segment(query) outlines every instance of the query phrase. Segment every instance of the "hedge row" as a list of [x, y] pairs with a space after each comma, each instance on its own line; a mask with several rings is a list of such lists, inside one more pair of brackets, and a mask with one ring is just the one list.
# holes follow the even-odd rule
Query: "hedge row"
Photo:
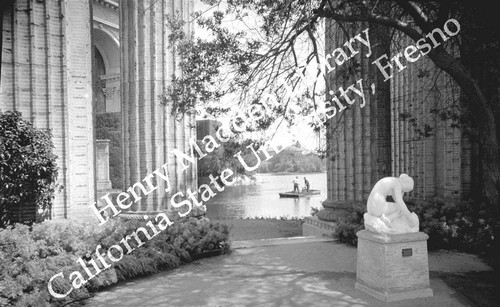
[[91, 297], [91, 293], [124, 280], [157, 272], [161, 270], [174, 268], [184, 263], [189, 263], [198, 253], [222, 249], [224, 254], [230, 251], [228, 242], [229, 232], [226, 225], [212, 223], [207, 219], [184, 218], [176, 221], [164, 231], [111, 266], [97, 275], [81, 288], [74, 290], [66, 298], [56, 299], [50, 295], [47, 286], [51, 277], [60, 272], [64, 273], [64, 279], [58, 278], [53, 289], [59, 293], [64, 293], [72, 287], [68, 278], [70, 273], [77, 270], [85, 276], [81, 266], [75, 261], [79, 258], [89, 255], [95, 259], [95, 247], [100, 244], [104, 251], [141, 227], [145, 227], [145, 221], [139, 221], [115, 219], [100, 227], [91, 222], [79, 222], [71, 220], [55, 221], [48, 221], [30, 226], [19, 224], [0, 230], [0, 306], [58, 306]]

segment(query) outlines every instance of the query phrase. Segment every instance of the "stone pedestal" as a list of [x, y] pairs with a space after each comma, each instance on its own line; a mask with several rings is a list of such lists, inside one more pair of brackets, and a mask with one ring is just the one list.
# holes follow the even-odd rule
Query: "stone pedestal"
[[97, 190], [100, 191], [110, 190], [112, 188], [112, 184], [109, 177], [109, 146], [110, 140], [104, 139], [96, 140], [97, 164]]
[[429, 276], [427, 246], [428, 235], [421, 232], [395, 235], [378, 233], [362, 230], [357, 233], [358, 238], [357, 261], [357, 280], [355, 288], [365, 292], [384, 302], [388, 302], [433, 296], [433, 291], [429, 287]]

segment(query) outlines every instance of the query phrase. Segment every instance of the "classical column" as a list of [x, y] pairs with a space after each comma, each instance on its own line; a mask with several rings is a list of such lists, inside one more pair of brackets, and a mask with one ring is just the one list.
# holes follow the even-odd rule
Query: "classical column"
[[52, 218], [80, 218], [94, 216], [87, 206], [95, 199], [93, 108], [92, 104], [91, 43], [91, 12], [89, 0], [48, 1], [15, 0], [8, 10], [3, 12], [2, 58], [0, 102], [0, 111], [16, 110], [22, 112], [24, 118], [32, 122], [36, 128], [47, 130], [51, 132], [54, 145], [54, 152], [58, 157], [57, 164], [59, 168], [58, 182], [63, 188], [60, 193], [56, 193], [51, 213]]
[[339, 112], [329, 120], [327, 131], [328, 152], [327, 167], [327, 199], [323, 204], [324, 209], [317, 213], [318, 219], [326, 221], [334, 221], [341, 211], [349, 210], [354, 202], [365, 202], [373, 186], [379, 178], [391, 175], [391, 138], [390, 121], [391, 117], [390, 106], [389, 82], [384, 82], [384, 78], [372, 62], [381, 55], [388, 52], [387, 46], [388, 38], [382, 28], [371, 25], [345, 23], [342, 28], [336, 21], [326, 20], [326, 53], [330, 53], [336, 48], [345, 48], [343, 44], [353, 37], [361, 33], [365, 37], [362, 31], [369, 28], [372, 55], [367, 58], [368, 48], [360, 43], [353, 44], [357, 50], [361, 49], [359, 53], [327, 75], [327, 101], [331, 100], [333, 94], [340, 96], [338, 92], [340, 87], [346, 89], [353, 84], [358, 88], [357, 81], [362, 79], [363, 91], [365, 99], [365, 106], [361, 109], [361, 97], [350, 90], [347, 95], [351, 98], [357, 97], [352, 106], [341, 100], [346, 107], [343, 111]]
[[[392, 155], [392, 167], [394, 177], [402, 173], [408, 173], [414, 180], [414, 190], [408, 195], [413, 198], [428, 199], [435, 197], [458, 200], [469, 194], [471, 182], [471, 144], [466, 133], [462, 131], [461, 127], [454, 125], [452, 119], [442, 118], [436, 111], [446, 111], [459, 112], [457, 100], [460, 95], [460, 90], [450, 77], [435, 66], [429, 58], [422, 56], [414, 63], [407, 63], [405, 70], [396, 73], [391, 81], [391, 106], [393, 146]], [[403, 34], [396, 34], [397, 39], [404, 47], [415, 43]]]
[[169, 45], [168, 37], [170, 33], [167, 18], [178, 14], [187, 21], [189, 13], [192, 9], [192, 1], [170, 0], [159, 1], [151, 0], [128, 0], [120, 2], [121, 79], [122, 85], [121, 90], [123, 122], [124, 166], [124, 190], [167, 163], [171, 189], [169, 193], [165, 193], [165, 182], [161, 180], [157, 181], [158, 189], [143, 198], [136, 204], [131, 207], [130, 213], [140, 214], [153, 213], [169, 209], [171, 196], [177, 192], [189, 188], [196, 190], [196, 167], [193, 166], [183, 172], [170, 151], [176, 149], [185, 152], [189, 151], [188, 139], [195, 136], [195, 122], [193, 116], [184, 116], [177, 120], [171, 113], [171, 105], [163, 106], [160, 102], [160, 96], [172, 80], [172, 76], [181, 74], [178, 62]]

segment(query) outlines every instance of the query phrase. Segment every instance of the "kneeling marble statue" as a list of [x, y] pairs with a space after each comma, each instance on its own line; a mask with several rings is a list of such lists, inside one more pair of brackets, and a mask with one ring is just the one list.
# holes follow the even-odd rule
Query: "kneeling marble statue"
[[[373, 188], [368, 198], [367, 205], [367, 213], [364, 214], [364, 221], [365, 229], [374, 232], [396, 234], [410, 233], [419, 231], [419, 220], [416, 214], [409, 211], [403, 199], [404, 192], [409, 192], [413, 190], [414, 180], [406, 174], [402, 174], [398, 177], [385, 177], [378, 181]], [[394, 202], [389, 202], [386, 200], [387, 196], [392, 196]]]

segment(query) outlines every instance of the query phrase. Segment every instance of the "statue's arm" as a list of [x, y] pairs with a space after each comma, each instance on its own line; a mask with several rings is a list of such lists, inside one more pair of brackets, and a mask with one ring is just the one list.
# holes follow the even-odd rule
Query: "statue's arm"
[[399, 207], [400, 211], [405, 215], [410, 215], [411, 213], [408, 209], [404, 201], [403, 202], [402, 194], [403, 196], [402, 190], [400, 185], [396, 185], [394, 188], [394, 190], [393, 197], [395, 202]]

